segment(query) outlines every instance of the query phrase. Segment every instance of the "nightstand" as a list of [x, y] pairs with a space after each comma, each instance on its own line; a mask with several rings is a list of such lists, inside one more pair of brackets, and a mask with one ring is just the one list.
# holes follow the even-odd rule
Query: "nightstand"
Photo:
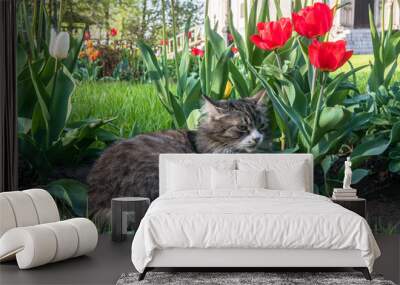
[[366, 200], [362, 198], [352, 199], [332, 199], [331, 197], [331, 200], [335, 203], [340, 205], [345, 208], [354, 212], [358, 214], [364, 218], [366, 218]]

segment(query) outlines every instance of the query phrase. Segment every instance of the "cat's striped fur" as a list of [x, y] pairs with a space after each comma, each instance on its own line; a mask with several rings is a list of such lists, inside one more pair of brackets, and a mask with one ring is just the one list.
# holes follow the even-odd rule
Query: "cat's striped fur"
[[121, 141], [108, 148], [97, 161], [89, 174], [88, 181], [90, 188], [90, 207], [92, 215], [109, 214], [111, 197], [130, 196], [148, 197], [152, 200], [158, 197], [158, 158], [160, 153], [190, 153], [194, 152], [205, 153], [224, 153], [247, 152], [255, 151], [257, 146], [264, 140], [269, 140], [266, 110], [263, 100], [264, 92], [245, 99], [215, 101], [205, 96], [204, 115], [196, 132], [184, 130], [170, 130], [139, 135], [131, 139]]

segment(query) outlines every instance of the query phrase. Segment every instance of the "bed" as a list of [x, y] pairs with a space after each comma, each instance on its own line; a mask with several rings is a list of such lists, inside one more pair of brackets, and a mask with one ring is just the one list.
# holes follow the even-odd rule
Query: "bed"
[[366, 278], [370, 280], [374, 261], [381, 254], [368, 224], [364, 218], [334, 203], [330, 199], [313, 193], [313, 157], [308, 154], [161, 154], [159, 162], [160, 197], [153, 202], [141, 222], [132, 244], [132, 261], [136, 269], [141, 273], [138, 279], [143, 279], [147, 271], [154, 268], [213, 267], [232, 267], [240, 269], [259, 267], [351, 267], [362, 271]]

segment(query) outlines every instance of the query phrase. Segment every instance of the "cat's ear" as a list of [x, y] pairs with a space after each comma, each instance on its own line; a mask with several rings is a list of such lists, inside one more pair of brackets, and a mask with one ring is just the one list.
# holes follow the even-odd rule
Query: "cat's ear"
[[253, 102], [258, 105], [263, 105], [264, 103], [264, 99], [266, 94], [267, 94], [265, 90], [262, 90], [258, 92], [253, 96], [248, 98], [248, 100], [252, 101]]
[[202, 95], [202, 96], [204, 100], [204, 105], [203, 107], [205, 112], [210, 116], [220, 116], [222, 112], [222, 109], [219, 107], [217, 102], [211, 98], [205, 95]]

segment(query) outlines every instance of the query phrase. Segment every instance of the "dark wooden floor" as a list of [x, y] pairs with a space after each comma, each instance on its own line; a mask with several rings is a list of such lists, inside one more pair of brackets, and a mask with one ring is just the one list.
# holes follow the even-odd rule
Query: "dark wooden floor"
[[0, 285], [28, 284], [37, 285], [42, 284], [106, 284], [115, 284], [122, 273], [135, 271], [130, 258], [132, 238], [126, 241], [119, 243], [112, 242], [110, 235], [100, 235], [97, 249], [87, 256], [83, 256], [27, 270], [19, 270], [15, 262], [9, 262], [0, 265]]
[[[99, 243], [97, 249], [89, 255], [48, 265], [28, 270], [19, 270], [15, 262], [4, 263], [0, 265], [0, 285], [26, 284], [97, 284], [115, 284], [119, 277], [122, 273], [134, 271], [130, 256], [131, 239], [121, 243], [116, 243], [112, 242], [110, 236], [102, 235], [99, 239]], [[396, 283], [400, 283], [400, 235], [387, 237], [378, 235], [376, 238], [382, 252], [383, 256], [376, 261], [374, 272], [383, 274], [386, 279], [392, 280]]]

